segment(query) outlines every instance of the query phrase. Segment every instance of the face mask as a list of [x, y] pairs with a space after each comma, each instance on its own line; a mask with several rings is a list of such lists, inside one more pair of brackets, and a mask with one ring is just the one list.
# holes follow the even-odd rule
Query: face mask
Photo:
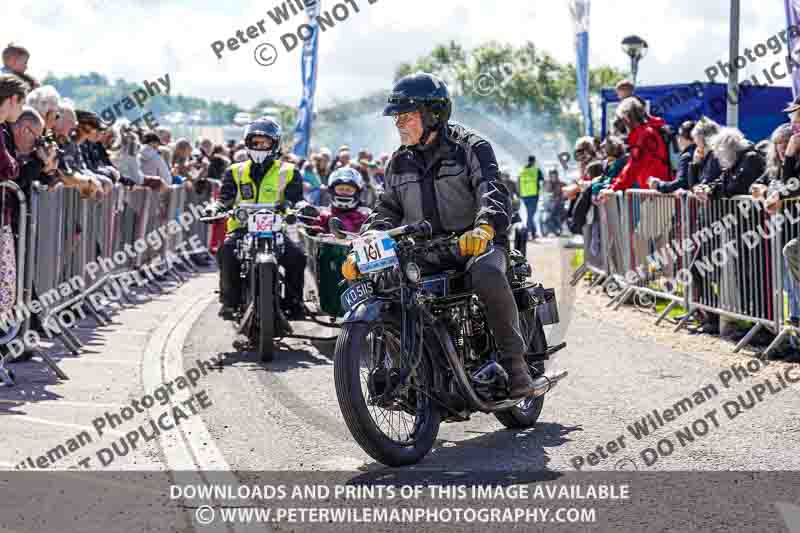
[[247, 151], [250, 158], [255, 162], [259, 164], [263, 163], [270, 155], [270, 151], [258, 150], [254, 150], [248, 148]]

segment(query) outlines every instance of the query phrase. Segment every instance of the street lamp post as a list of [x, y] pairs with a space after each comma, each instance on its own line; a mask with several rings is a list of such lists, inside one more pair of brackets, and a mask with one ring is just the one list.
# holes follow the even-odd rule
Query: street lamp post
[[635, 86], [638, 72], [638, 65], [640, 60], [645, 57], [648, 51], [648, 45], [645, 40], [635, 35], [631, 35], [623, 39], [621, 44], [623, 52], [630, 57], [631, 63], [631, 70], [634, 84]]

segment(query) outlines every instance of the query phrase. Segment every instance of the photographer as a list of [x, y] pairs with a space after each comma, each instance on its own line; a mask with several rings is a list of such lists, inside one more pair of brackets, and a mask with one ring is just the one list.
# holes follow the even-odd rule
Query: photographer
[[43, 118], [34, 108], [26, 106], [15, 123], [11, 126], [12, 134], [12, 145], [9, 149], [15, 157], [19, 165], [20, 171], [17, 182], [28, 197], [30, 195], [32, 183], [37, 180], [46, 185], [51, 185], [55, 182], [58, 163], [58, 148], [53, 137], [47, 138], [43, 137], [45, 122]]

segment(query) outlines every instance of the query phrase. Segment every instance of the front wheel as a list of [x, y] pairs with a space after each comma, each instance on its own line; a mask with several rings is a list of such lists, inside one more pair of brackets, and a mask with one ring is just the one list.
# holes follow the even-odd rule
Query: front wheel
[[275, 320], [276, 316], [275, 307], [276, 298], [274, 289], [276, 268], [274, 263], [262, 263], [257, 266], [258, 272], [258, 300], [257, 304], [258, 316], [258, 351], [262, 361], [267, 362], [273, 360], [274, 354]]
[[334, 359], [334, 374], [336, 391], [340, 409], [350, 432], [361, 448], [377, 461], [389, 466], [403, 466], [418, 463], [433, 446], [441, 421], [440, 413], [432, 398], [433, 370], [426, 352], [412, 377], [407, 378], [404, 388], [397, 385], [405, 367], [400, 352], [400, 326], [386, 323], [353, 323], [345, 325], [338, 339]]

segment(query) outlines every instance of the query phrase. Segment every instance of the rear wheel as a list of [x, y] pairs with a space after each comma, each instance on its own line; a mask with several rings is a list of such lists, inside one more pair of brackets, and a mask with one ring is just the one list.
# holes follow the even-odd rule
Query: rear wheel
[[349, 430], [359, 445], [374, 459], [389, 466], [402, 466], [418, 463], [432, 447], [440, 426], [440, 413], [432, 399], [433, 369], [426, 353], [413, 375], [407, 379], [410, 385], [395, 391], [398, 373], [402, 373], [399, 326], [385, 323], [354, 323], [345, 325], [339, 337], [335, 351], [334, 372], [336, 391], [340, 408]]
[[534, 426], [540, 415], [543, 407], [544, 395], [533, 398], [525, 398], [518, 404], [510, 409], [494, 413], [494, 415], [502, 424], [508, 428], [515, 429], [529, 428]]
[[[533, 398], [525, 398], [515, 406], [507, 410], [494, 413], [495, 417], [505, 426], [512, 429], [520, 429], [533, 427], [537, 421], [542, 411], [544, 400], [544, 395]], [[520, 313], [520, 327], [527, 344], [528, 350], [534, 353], [543, 352], [548, 347], [541, 321], [531, 312]], [[545, 370], [543, 361], [535, 360], [528, 360], [528, 367], [533, 378], [543, 375]]]
[[275, 320], [276, 316], [275, 307], [275, 297], [274, 290], [276, 269], [274, 263], [262, 263], [257, 266], [258, 272], [258, 300], [257, 304], [258, 316], [258, 351], [262, 361], [267, 362], [273, 360], [274, 354]]

